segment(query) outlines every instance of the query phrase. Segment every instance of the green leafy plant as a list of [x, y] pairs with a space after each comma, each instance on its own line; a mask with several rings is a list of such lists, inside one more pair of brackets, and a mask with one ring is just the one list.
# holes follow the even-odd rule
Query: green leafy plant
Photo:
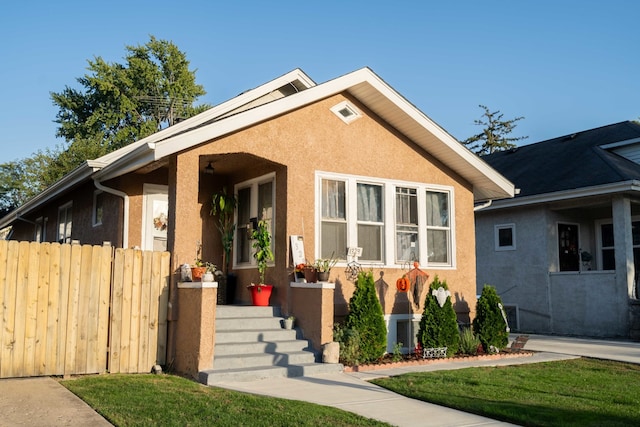
[[314, 264], [314, 268], [319, 272], [330, 272], [331, 269], [335, 266], [338, 261], [338, 260], [331, 257], [332, 258], [324, 259], [317, 259]]
[[217, 224], [216, 226], [220, 233], [223, 250], [223, 272], [226, 277], [228, 273], [235, 231], [234, 215], [237, 204], [237, 199], [234, 194], [228, 194], [226, 188], [223, 188], [222, 191], [213, 194], [212, 199], [211, 215], [217, 217]]
[[254, 257], [256, 259], [260, 280], [258, 285], [265, 284], [265, 274], [268, 262], [274, 260], [274, 255], [271, 249], [271, 234], [269, 230], [269, 225], [265, 220], [260, 220], [257, 225], [257, 228], [253, 230], [252, 235], [253, 242], [252, 245], [255, 250]]
[[461, 330], [460, 335], [460, 353], [468, 355], [477, 355], [478, 349], [479, 344], [480, 346], [480, 341], [476, 335], [473, 332], [472, 328], [466, 327]]
[[361, 341], [360, 347], [361, 351], [360, 362], [365, 363], [371, 362], [379, 359], [383, 356], [386, 350], [386, 336], [387, 332], [382, 309], [375, 290], [375, 285], [372, 272], [360, 272], [358, 276], [354, 293], [349, 302], [349, 312], [345, 320], [346, 327], [358, 331]]
[[480, 297], [477, 302], [476, 309], [476, 314], [472, 324], [474, 332], [478, 337], [482, 345], [485, 352], [492, 352], [492, 347], [495, 349], [504, 349], [508, 344], [508, 328], [502, 310], [502, 302], [494, 287], [489, 285], [485, 284]]
[[447, 296], [444, 304], [441, 308], [433, 292], [442, 287], [445, 291], [449, 290], [445, 281], [440, 282], [438, 276], [435, 276], [425, 300], [424, 311], [420, 323], [418, 334], [418, 341], [423, 349], [428, 348], [440, 348], [447, 347], [447, 357], [451, 357], [457, 353], [460, 339], [457, 321], [457, 316], [453, 308], [450, 296]]
[[402, 348], [403, 344], [402, 342], [396, 342], [394, 346], [392, 356], [392, 361], [394, 362], [398, 362], [403, 360], [404, 356], [402, 352]]
[[360, 335], [357, 330], [348, 328], [341, 324], [335, 324], [333, 333], [334, 340], [340, 344], [339, 357], [340, 363], [341, 363], [347, 366], [356, 366], [359, 364], [361, 351], [360, 347], [361, 343]]

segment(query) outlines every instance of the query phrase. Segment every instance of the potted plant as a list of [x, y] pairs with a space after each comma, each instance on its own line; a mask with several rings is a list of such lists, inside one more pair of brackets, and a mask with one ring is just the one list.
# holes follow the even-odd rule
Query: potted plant
[[214, 282], [215, 280], [215, 275], [217, 270], [217, 266], [214, 264], [209, 262], [205, 262], [205, 266], [206, 270], [204, 274], [202, 276], [202, 281], [205, 282]]
[[256, 260], [260, 279], [258, 284], [252, 284], [248, 287], [251, 291], [252, 295], [252, 300], [254, 305], [267, 306], [273, 285], [265, 284], [265, 273], [269, 262], [273, 260], [274, 256], [271, 247], [271, 234], [269, 230], [269, 225], [265, 220], [260, 220], [251, 235], [253, 241], [252, 246], [255, 250], [253, 255]]
[[207, 268], [205, 263], [201, 257], [201, 252], [202, 246], [200, 241], [198, 241], [196, 247], [196, 255], [193, 266], [191, 266], [192, 280], [195, 281], [202, 281], [202, 275], [206, 272]]
[[[222, 271], [221, 276], [225, 282], [221, 284], [224, 288], [226, 299], [228, 303], [232, 303], [235, 298], [235, 289], [236, 281], [235, 275], [230, 275], [229, 270], [229, 265], [231, 258], [231, 254], [236, 226], [234, 222], [234, 215], [237, 204], [237, 199], [234, 193], [228, 195], [226, 187], [219, 192], [213, 194], [212, 199], [211, 215], [217, 217], [217, 222], [216, 226], [220, 233], [221, 242], [223, 250]], [[223, 294], [221, 290], [219, 288], [219, 295]]]
[[329, 275], [332, 268], [337, 262], [337, 260], [333, 258], [333, 254], [331, 258], [321, 259], [317, 259], [314, 264], [317, 274], [318, 281], [323, 282], [327, 282], [329, 279]]
[[287, 330], [293, 329], [293, 325], [295, 320], [295, 317], [291, 315], [285, 318], [284, 317], [283, 323], [284, 329], [289, 329]]

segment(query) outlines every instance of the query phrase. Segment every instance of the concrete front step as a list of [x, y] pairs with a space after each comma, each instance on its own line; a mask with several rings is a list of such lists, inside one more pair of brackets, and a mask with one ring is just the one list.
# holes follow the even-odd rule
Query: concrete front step
[[280, 377], [293, 377], [310, 376], [341, 372], [343, 369], [343, 365], [337, 364], [309, 363], [310, 364], [303, 364], [283, 366], [270, 366], [224, 370], [215, 370], [200, 371], [198, 380], [203, 384], [214, 386], [224, 382], [235, 382], [254, 381], [267, 378]]
[[233, 317], [221, 318], [216, 318], [216, 329], [222, 331], [237, 331], [263, 329], [282, 329], [282, 323], [281, 325], [282, 318], [271, 316], [269, 317], [259, 317], [237, 318]]
[[227, 331], [216, 329], [216, 346], [219, 344], [236, 343], [257, 342], [264, 342], [271, 343], [296, 339], [297, 335], [297, 331], [295, 329], [289, 330], [283, 329], [255, 330], [239, 331], [235, 330]]
[[251, 368], [267, 366], [286, 366], [290, 364], [300, 364], [315, 363], [315, 354], [308, 351], [293, 351], [284, 353], [270, 353], [240, 354], [221, 356], [216, 355], [214, 362], [214, 369], [219, 370], [243, 368]]
[[240, 318], [245, 319], [253, 317], [280, 317], [281, 315], [280, 307], [268, 306], [253, 306], [231, 305], [218, 305], [216, 308], [216, 320], [227, 318]]
[[243, 355], [247, 354], [271, 352], [274, 353], [281, 353], [308, 350], [306, 351], [311, 351], [308, 341], [299, 339], [300, 340], [293, 339], [289, 340], [286, 340], [274, 342], [266, 342], [262, 341], [258, 342], [240, 342], [220, 343], [216, 344], [215, 351], [216, 361], [218, 357], [230, 355]]

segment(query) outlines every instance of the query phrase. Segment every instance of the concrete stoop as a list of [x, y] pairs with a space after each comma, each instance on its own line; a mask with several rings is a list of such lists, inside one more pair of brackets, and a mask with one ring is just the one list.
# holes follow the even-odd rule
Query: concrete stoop
[[278, 307], [266, 307], [219, 305], [216, 309], [216, 341], [214, 353], [213, 369], [199, 372], [199, 381], [204, 384], [211, 385], [224, 382], [249, 381], [275, 377], [296, 377], [341, 372], [344, 367], [340, 364], [331, 364], [319, 363], [321, 355], [314, 352], [309, 341], [304, 339], [298, 329], [287, 330], [282, 327], [283, 318]]

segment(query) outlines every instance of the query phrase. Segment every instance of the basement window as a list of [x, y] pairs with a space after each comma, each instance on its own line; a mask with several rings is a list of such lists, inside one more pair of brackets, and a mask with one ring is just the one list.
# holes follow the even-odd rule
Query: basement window
[[338, 104], [331, 108], [331, 111], [343, 121], [348, 124], [361, 117], [361, 115], [355, 107], [348, 102], [345, 101]]

